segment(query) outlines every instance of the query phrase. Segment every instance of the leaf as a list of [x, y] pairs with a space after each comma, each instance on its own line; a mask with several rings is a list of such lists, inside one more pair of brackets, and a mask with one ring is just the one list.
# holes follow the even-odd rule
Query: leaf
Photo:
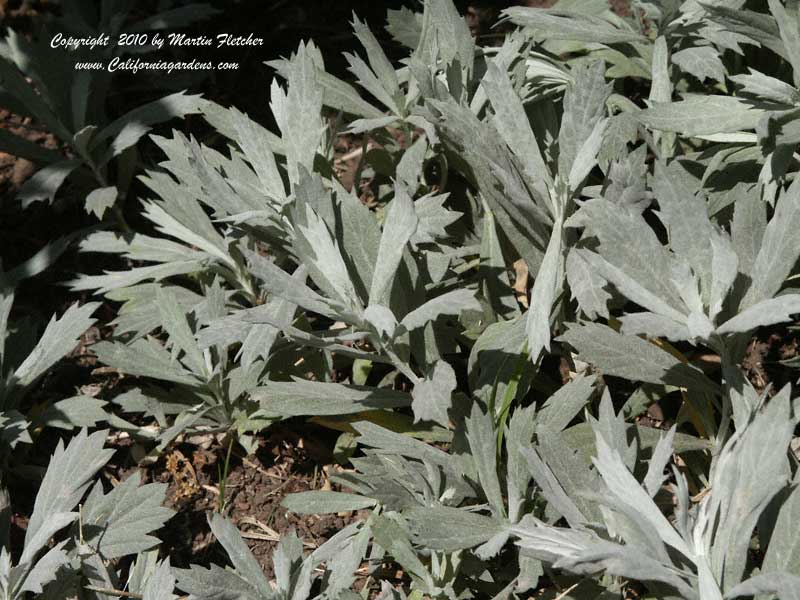
[[[410, 239], [411, 244], [437, 243], [436, 242], [449, 237], [446, 228], [461, 217], [463, 213], [447, 209], [443, 205], [448, 196], [444, 194], [439, 195], [427, 195], [414, 201], [415, 212], [419, 220], [417, 229]], [[408, 189], [412, 190], [416, 188], [416, 182]]]
[[[47, 129], [63, 141], [67, 141], [72, 138], [72, 134], [51, 109], [43, 95], [39, 94], [12, 62], [4, 57], [0, 57], [0, 88], [5, 92], [10, 93], [16, 102], [24, 108], [26, 115], [32, 115], [48, 128]], [[10, 29], [8, 39], [13, 37], [19, 43], [19, 37]], [[30, 57], [26, 60], [30, 65]], [[58, 77], [58, 71], [53, 76]], [[30, 52], [32, 47], [28, 46]]]
[[191, 565], [189, 569], [173, 569], [177, 579], [177, 587], [181, 590], [190, 594], [189, 599], [194, 600], [202, 600], [209, 598], [216, 600], [254, 600], [269, 596], [263, 596], [244, 578], [230, 570], [211, 564], [208, 570], [197, 565]]
[[730, 79], [742, 87], [741, 93], [753, 96], [759, 99], [768, 100], [791, 106], [795, 104], [798, 100], [799, 95], [797, 89], [785, 82], [748, 67], [748, 74], [742, 74], [731, 76]]
[[409, 406], [412, 401], [410, 394], [389, 389], [333, 383], [315, 382], [296, 379], [292, 382], [268, 382], [266, 386], [253, 390], [250, 395], [266, 413], [280, 416], [284, 418], [294, 416], [351, 414], [367, 410]]
[[46, 200], [50, 205], [54, 201], [56, 193], [68, 176], [84, 163], [79, 158], [60, 161], [46, 166], [38, 171], [22, 185], [16, 198], [21, 202], [23, 209], [35, 202]]
[[97, 218], [102, 220], [104, 213], [116, 202], [118, 195], [118, 189], [114, 186], [94, 189], [86, 198], [85, 203], [85, 211], [90, 214], [95, 214]]
[[449, 552], [476, 546], [485, 542], [503, 531], [503, 525], [501, 521], [461, 509], [441, 506], [433, 507], [416, 507], [406, 510], [403, 514], [413, 529], [416, 542], [432, 549]]
[[482, 411], [478, 403], [474, 403], [469, 417], [466, 421], [466, 434], [478, 474], [479, 481], [485, 495], [495, 514], [498, 518], [505, 515], [504, 503], [497, 470], [497, 461], [496, 438], [491, 415]]
[[45, 164], [57, 162], [62, 159], [61, 155], [57, 152], [40, 146], [21, 137], [15, 135], [5, 129], [0, 129], [0, 151], [36, 162]]
[[120, 343], [102, 342], [95, 344], [92, 349], [100, 361], [107, 365], [133, 376], [149, 377], [165, 381], [192, 386], [200, 382], [177, 361], [171, 361], [169, 353], [155, 340], [138, 339], [128, 345]]
[[[558, 169], [563, 178], [568, 176], [571, 188], [576, 189], [575, 179], [584, 180], [578, 173], [588, 172], [585, 166], [575, 165], [582, 148], [591, 139], [595, 140], [590, 146], [596, 147], [595, 152], [590, 152], [592, 160], [596, 156], [603, 133], [598, 127], [606, 111], [606, 102], [611, 92], [611, 85], [605, 83], [605, 66], [601, 60], [590, 65], [578, 67], [573, 71], [574, 83], [570, 85], [565, 93], [563, 102], [564, 110], [558, 138]], [[576, 175], [572, 175], [572, 168], [576, 168]]]
[[747, 275], [751, 275], [758, 254], [762, 246], [762, 242], [767, 223], [765, 203], [755, 194], [749, 194], [735, 203], [731, 231], [732, 242], [738, 259], [740, 271]]
[[[321, 66], [317, 64], [315, 75], [317, 84], [322, 88], [324, 105], [351, 115], [370, 120], [384, 117], [383, 112], [362, 98], [353, 86], [324, 71]], [[280, 59], [265, 63], [274, 68], [285, 79], [289, 80], [292, 76], [293, 71], [298, 68], [295, 61]], [[273, 142], [277, 142], [283, 149], [283, 142], [278, 138], [274, 139], [270, 138], [275, 152], [280, 151]], [[317, 51], [311, 41], [305, 47]], [[215, 114], [210, 117], [215, 121], [220, 115]], [[285, 154], [285, 150], [281, 150], [280, 154]], [[393, 115], [392, 120], [397, 119]], [[267, 135], [272, 135], [269, 131]]]
[[783, 571], [789, 573], [800, 573], [800, 540], [793, 532], [793, 526], [800, 514], [800, 488], [795, 481], [780, 498], [783, 500], [778, 508], [777, 515], [764, 558], [762, 572], [771, 573]]
[[603, 143], [605, 130], [608, 124], [608, 119], [602, 119], [596, 123], [590, 135], [579, 148], [569, 171], [567, 179], [570, 190], [576, 190], [580, 189], [583, 183], [597, 163], [597, 157]]
[[605, 191], [605, 197], [612, 202], [632, 212], [641, 213], [649, 206], [651, 199], [646, 188], [646, 178], [649, 168], [647, 161], [647, 145], [642, 145], [632, 152], [627, 152], [617, 160], [613, 161], [608, 170], [608, 177], [610, 181]]
[[708, 96], [694, 96], [681, 101], [670, 103], [656, 103], [650, 108], [635, 113], [637, 119], [646, 126], [658, 130], [677, 133], [689, 137], [756, 129], [755, 128], [764, 111], [754, 108], [740, 99], [731, 96], [711, 95]]
[[672, 341], [683, 341], [693, 338], [693, 333], [684, 321], [678, 321], [672, 318], [651, 312], [638, 312], [625, 315], [619, 318], [622, 326], [621, 331], [626, 335], [646, 335], [656, 338], [665, 338]]
[[715, 228], [711, 234], [711, 281], [708, 304], [709, 308], [708, 312], [710, 320], [715, 320], [722, 311], [726, 300], [739, 274], [739, 259], [730, 237]]
[[677, 427], [673, 426], [665, 436], [662, 435], [653, 451], [643, 483], [644, 487], [649, 493], [651, 498], [655, 498], [666, 478], [663, 472], [672, 457], [673, 451], [673, 441]]
[[678, 359], [648, 342], [637, 337], [618, 334], [607, 326], [594, 323], [586, 323], [579, 326], [571, 326], [558, 340], [567, 342], [577, 349], [582, 359], [594, 364], [605, 373], [636, 381], [666, 384], [717, 393], [718, 387], [699, 370], [687, 364], [681, 363]]
[[529, 488], [531, 480], [531, 475], [524, 453], [531, 444], [536, 430], [536, 407], [534, 405], [524, 408], [519, 408], [512, 413], [505, 436], [506, 454], [506, 478], [508, 513], [509, 522], [517, 522], [523, 515], [526, 501], [529, 496]]
[[366, 309], [363, 314], [364, 319], [375, 329], [380, 337], [392, 338], [396, 336], [397, 322], [396, 318], [390, 309], [378, 304], [373, 304]]
[[764, 231], [762, 243], [752, 269], [752, 281], [741, 304], [742, 309], [751, 307], [760, 301], [772, 298], [782, 286], [800, 256], [800, 182], [794, 182], [777, 200], [775, 211]]
[[696, 77], [701, 83], [708, 79], [712, 79], [718, 82], [723, 83], [725, 79], [726, 70], [716, 49], [712, 46], [693, 46], [674, 53], [671, 58], [673, 63], [677, 65], [684, 71]]
[[142, 479], [137, 471], [114, 488], [107, 494], [103, 494], [101, 483], [96, 484], [84, 503], [82, 513], [84, 538], [87, 544], [105, 560], [121, 557], [130, 554], [134, 554], [158, 546], [160, 542], [157, 538], [149, 534], [162, 527], [175, 512], [162, 506], [166, 498], [166, 484], [152, 484], [140, 485]]
[[267, 131], [261, 126], [253, 121], [246, 115], [231, 107], [230, 112], [231, 122], [237, 134], [237, 142], [257, 174], [264, 192], [277, 202], [284, 203], [286, 194], [283, 180], [277, 166]]
[[150, 131], [151, 126], [176, 118], [182, 118], [188, 114], [196, 114], [202, 112], [206, 102], [200, 95], [189, 95], [182, 91], [159, 99], [140, 106], [130, 111], [112, 122], [101, 130], [93, 137], [90, 148], [93, 152], [104, 142], [111, 140], [109, 147], [103, 154], [100, 164], [103, 164], [126, 149], [136, 144], [140, 138]]
[[314, 157], [319, 147], [324, 127], [321, 117], [323, 102], [323, 91], [317, 82], [316, 76], [317, 70], [306, 47], [301, 45], [292, 61], [293, 66], [288, 79], [288, 92], [284, 92], [275, 80], [272, 85], [270, 107], [281, 131], [287, 159], [287, 169], [290, 181], [295, 183], [299, 182], [298, 166], [302, 166], [310, 173], [313, 169]]
[[302, 543], [293, 531], [281, 539], [273, 555], [273, 560], [278, 588], [284, 597], [291, 597], [291, 600], [301, 600], [310, 596], [311, 574], [314, 564], [311, 560], [303, 560]]
[[550, 396], [538, 412], [536, 419], [536, 429], [540, 434], [544, 431], [559, 432], [566, 428], [573, 419], [577, 416], [587, 403], [595, 390], [594, 385], [597, 378], [593, 375], [579, 374], [576, 378], [559, 388], [554, 394]]
[[142, 590], [143, 600], [174, 600], [175, 597], [173, 593], [176, 581], [170, 566], [170, 559], [168, 558], [158, 564], [154, 572], [150, 574]]
[[600, 243], [595, 252], [581, 252], [581, 257], [589, 263], [591, 268], [608, 281], [612, 282], [625, 296], [647, 308], [681, 323], [685, 318], [685, 305], [672, 283], [665, 278], [666, 273], [672, 274], [675, 261], [642, 216], [629, 210], [622, 210], [601, 197], [584, 202], [579, 210], [567, 220], [566, 227], [585, 227], [585, 235], [593, 235], [599, 239]]
[[4, 286], [0, 286], [0, 372], [4, 377], [7, 370], [5, 362], [6, 352], [6, 341], [10, 333], [9, 322], [9, 317], [14, 300], [14, 292]]
[[429, 0], [425, 4], [419, 41], [413, 56], [427, 65], [436, 64], [437, 60], [441, 60], [448, 66], [457, 61], [461, 68], [471, 72], [473, 67], [475, 51], [475, 43], [465, 20], [458, 12], [452, 0]]
[[800, 31], [798, 28], [798, 13], [796, 5], [790, 4], [786, 7], [777, 0], [768, 0], [769, 10], [775, 18], [787, 57], [792, 67], [795, 86], [800, 85]]
[[414, 415], [414, 422], [425, 421], [434, 421], [445, 427], [450, 427], [448, 412], [451, 406], [451, 395], [455, 391], [457, 384], [455, 372], [449, 363], [439, 359], [435, 365], [430, 375], [416, 383], [412, 392], [412, 408]]
[[492, 122], [508, 146], [520, 159], [527, 174], [535, 184], [543, 197], [547, 195], [547, 186], [552, 184], [552, 177], [542, 155], [538, 143], [530, 126], [521, 100], [511, 83], [507, 73], [501, 70], [494, 61], [487, 64], [487, 71], [481, 83], [494, 110]]
[[7, 410], [0, 412], [0, 440], [13, 449], [20, 443], [32, 444], [33, 440], [28, 430], [32, 425], [18, 410]]
[[527, 461], [528, 467], [543, 497], [547, 500], [549, 509], [557, 511], [559, 515], [564, 517], [571, 526], [576, 527], [586, 523], [587, 519], [567, 494], [550, 468], [542, 458], [536, 448], [525, 448], [523, 452]]
[[426, 568], [416, 555], [412, 547], [407, 534], [395, 520], [381, 515], [373, 515], [373, 533], [375, 542], [395, 559], [411, 576], [423, 581], [432, 583], [432, 577]]
[[[428, 142], [426, 138], [421, 136], [408, 148], [404, 151], [397, 166], [396, 172], [398, 181], [410, 190], [415, 190], [418, 186], [423, 175], [423, 171], [425, 156], [428, 150]], [[416, 207], [419, 213], [419, 202]]]
[[396, 184], [394, 198], [387, 211], [376, 262], [375, 269], [369, 294], [369, 303], [387, 305], [390, 291], [406, 245], [416, 231], [419, 221], [415, 211], [413, 202], [405, 188]]
[[341, 228], [337, 227], [335, 235], [349, 269], [350, 275], [360, 297], [367, 298], [372, 282], [375, 264], [381, 237], [381, 230], [375, 215], [359, 199], [355, 194], [347, 192], [334, 182], [334, 189], [339, 205], [333, 211], [338, 211], [337, 220], [341, 220]]
[[[304, 204], [305, 214], [298, 221], [295, 232], [294, 249], [308, 270], [315, 283], [331, 297], [335, 299], [343, 305], [349, 307], [360, 308], [360, 303], [346, 265], [339, 249], [325, 223], [309, 204]], [[302, 205], [299, 210], [303, 210]]]
[[35, 500], [33, 511], [29, 520], [25, 536], [25, 548], [20, 563], [26, 562], [46, 544], [53, 533], [74, 519], [74, 513], [69, 513], [78, 503], [90, 485], [90, 480], [110, 459], [115, 451], [103, 448], [107, 432], [102, 430], [89, 435], [82, 429], [64, 448], [63, 441], [59, 441], [53, 454]]
[[[191, 215], [178, 213], [175, 217], [167, 211], [165, 205], [153, 202], [144, 204], [143, 215], [155, 224], [159, 232], [196, 247], [223, 264], [235, 268], [235, 262], [229, 254], [226, 242], [213, 228], [197, 203], [192, 203], [191, 209], [187, 210]], [[200, 217], [192, 223], [189, 219], [195, 216]], [[188, 209], [187, 204], [183, 204], [182, 208]], [[201, 215], [196, 214], [199, 210]], [[181, 222], [185, 220], [190, 222]]]
[[[357, 578], [356, 573], [365, 558], [372, 535], [371, 526], [365, 525], [342, 540], [338, 540], [335, 535], [332, 539], [314, 552], [309, 562], [312, 562], [322, 558], [320, 550], [327, 551], [326, 545], [332, 546], [331, 551], [336, 553], [326, 561], [326, 572], [324, 576], [327, 579], [325, 589], [328, 596], [342, 600], [360, 600], [360, 596], [349, 590]], [[338, 533], [348, 533], [347, 528]]]
[[[243, 309], [224, 317], [208, 322], [206, 327], [197, 334], [198, 345], [202, 350], [217, 345], [226, 346], [241, 342], [241, 347], [237, 356], [243, 367], [249, 367], [261, 358], [268, 359], [273, 346], [278, 339], [281, 329], [290, 327], [297, 309], [296, 305], [279, 296], [273, 296], [265, 304], [248, 309]], [[302, 282], [306, 279], [305, 268], [299, 267], [291, 277]]]
[[217, 513], [213, 513], [207, 518], [213, 534], [225, 549], [238, 575], [248, 582], [261, 597], [268, 597], [272, 595], [272, 589], [261, 568], [241, 536], [237, 528], [228, 520]]
[[527, 28], [541, 38], [551, 40], [567, 40], [591, 43], [613, 44], [642, 41], [641, 35], [633, 31], [617, 28], [608, 21], [598, 17], [565, 10], [515, 7], [503, 10], [504, 17], [516, 25]]
[[757, 575], [748, 579], [737, 585], [726, 594], [724, 598], [735, 598], [744, 596], [751, 597], [761, 594], [775, 594], [782, 600], [800, 600], [800, 576], [782, 572], [771, 572]]
[[375, 506], [375, 501], [370, 498], [354, 494], [331, 491], [309, 491], [290, 494], [285, 497], [281, 503], [284, 508], [292, 512], [302, 514], [322, 514], [355, 511]]
[[[384, 93], [375, 96], [388, 107], [393, 107], [396, 113], [400, 111], [397, 103], [402, 97], [396, 72], [377, 40], [366, 24], [354, 16], [352, 25], [354, 33], [366, 51], [370, 66], [376, 77], [377, 86], [373, 88], [377, 91], [379, 87]], [[357, 57], [348, 56], [348, 60], [351, 61]], [[387, 102], [381, 98], [385, 94]]]
[[36, 420], [44, 426], [68, 429], [83, 427], [93, 427], [99, 422], [105, 421], [109, 414], [104, 409], [107, 402], [88, 396], [80, 395], [58, 401], [44, 411], [44, 413]]
[[49, 550], [43, 557], [39, 559], [27, 574], [19, 590], [22, 594], [26, 591], [37, 594], [41, 594], [47, 584], [57, 579], [57, 575], [62, 566], [69, 562], [69, 555], [63, 550], [68, 541], [62, 541]]
[[673, 88], [669, 72], [669, 51], [666, 38], [662, 35], [659, 35], [654, 44], [651, 70], [652, 74], [652, 83], [648, 99], [652, 103], [656, 102], [663, 103], [671, 102]]
[[529, 356], [534, 363], [539, 360], [540, 353], [544, 350], [549, 351], [550, 347], [550, 317], [554, 303], [561, 291], [563, 284], [563, 226], [561, 221], [557, 219], [541, 265], [537, 273], [531, 293], [530, 308], [527, 313], [526, 326]]
[[490, 208], [485, 206], [481, 244], [479, 274], [481, 281], [480, 292], [484, 299], [491, 304], [491, 308], [497, 319], [512, 318], [521, 314], [510, 282], [494, 216]]
[[582, 254], [588, 251], [577, 248], [571, 248], [566, 259], [565, 268], [567, 280], [573, 298], [577, 300], [580, 309], [588, 318], [593, 319], [598, 316], [609, 317], [607, 305], [612, 296], [604, 289], [606, 282], [592, 267]]
[[[581, 452], [588, 464], [595, 451], [595, 435], [590, 423], [584, 422], [569, 427], [561, 433], [565, 446]], [[653, 450], [658, 444], [662, 436], [662, 431], [651, 427], [628, 425], [626, 429], [626, 440], [636, 438], [639, 450]], [[712, 443], [708, 441], [688, 434], [676, 433], [673, 438], [673, 451], [678, 454], [695, 451], [707, 451], [712, 447]], [[548, 456], [548, 461], [552, 460]]]
[[103, 275], [92, 276], [82, 275], [70, 281], [69, 285], [72, 290], [94, 290], [98, 293], [106, 293], [111, 291], [129, 287], [150, 279], [157, 281], [177, 275], [184, 275], [201, 270], [205, 265], [204, 261], [198, 260], [185, 260], [164, 264], [135, 268], [128, 270], [113, 272], [107, 272]]
[[622, 112], [608, 118], [608, 124], [605, 130], [605, 135], [603, 144], [598, 155], [598, 162], [602, 165], [606, 165], [609, 161], [621, 159], [627, 152], [628, 144], [636, 142], [638, 135], [639, 124], [633, 113]]
[[657, 507], [646, 490], [642, 488], [624, 464], [620, 455], [608, 446], [602, 435], [596, 433], [597, 456], [593, 461], [608, 489], [627, 510], [639, 514], [647, 521], [663, 542], [671, 546], [689, 558], [693, 556], [691, 549]]
[[20, 386], [25, 387], [29, 386], [55, 364], [59, 360], [73, 349], [77, 343], [79, 336], [85, 332], [96, 320], [89, 317], [98, 307], [99, 303], [88, 303], [81, 306], [74, 304], [58, 319], [53, 315], [39, 341], [24, 361], [15, 369], [14, 376]]
[[169, 337], [169, 342], [172, 346], [172, 356], [174, 361], [182, 351], [184, 361], [194, 374], [200, 377], [206, 375], [207, 369], [203, 355], [195, 339], [194, 333], [188, 324], [186, 312], [180, 304], [172, 291], [165, 287], [159, 287], [156, 292], [156, 298], [162, 327]]
[[[714, 469], [710, 473], [709, 484], [715, 493], [702, 509], [699, 519], [719, 518], [713, 541], [706, 536], [705, 543], [714, 547], [710, 555], [710, 566], [717, 580], [724, 582], [724, 591], [728, 592], [742, 577], [745, 572], [752, 533], [761, 514], [776, 495], [786, 487], [791, 475], [787, 450], [791, 442], [796, 423], [789, 390], [787, 385], [759, 411], [746, 426], [737, 430], [723, 448]], [[771, 443], [763, 444], [768, 437]]]
[[387, 9], [387, 22], [386, 29], [395, 40], [406, 47], [413, 49], [417, 47], [421, 35], [422, 25], [422, 14], [413, 11], [406, 7], [402, 7], [398, 10], [392, 9]]
[[296, 278], [287, 273], [273, 263], [270, 259], [252, 251], [246, 251], [245, 255], [248, 260], [249, 269], [252, 274], [269, 284], [268, 288], [270, 292], [298, 306], [310, 311], [324, 316], [333, 317], [334, 313], [328, 300], [305, 285], [304, 281], [300, 278]]
[[427, 301], [407, 314], [399, 323], [408, 331], [412, 331], [425, 325], [443, 315], [459, 316], [466, 311], [479, 311], [481, 307], [473, 292], [467, 289], [458, 289], [446, 293]]
[[69, 235], [55, 240], [45, 245], [30, 258], [6, 272], [2, 272], [2, 267], [0, 267], [0, 288], [4, 287], [13, 288], [21, 281], [37, 275], [52, 266], [70, 246], [75, 236]]
[[551, 216], [538, 202], [531, 202], [531, 192], [535, 192], [520, 175], [521, 166], [515, 162], [504, 143], [499, 143], [497, 134], [493, 127], [479, 120], [471, 110], [452, 101], [429, 101], [436, 112], [436, 124], [442, 140], [452, 154], [460, 156], [464, 163], [461, 170], [466, 178], [478, 188], [486, 201], [504, 234], [532, 270], [540, 264], [550, 234]]
[[518, 544], [521, 548], [525, 548], [527, 556], [534, 556], [544, 561], [553, 563], [560, 562], [565, 559], [573, 559], [580, 556], [595, 545], [598, 539], [595, 535], [586, 530], [567, 528], [551, 527], [534, 518], [530, 517], [511, 527], [512, 534], [520, 538]]
[[597, 418], [587, 414], [587, 421], [595, 433], [595, 437], [601, 436], [612, 450], [618, 454], [626, 468], [632, 471], [635, 466], [637, 450], [637, 443], [628, 439], [624, 417], [622, 411], [617, 415], [612, 402], [610, 391], [606, 386], [602, 393], [601, 400], [599, 404]]
[[789, 59], [779, 34], [779, 29], [774, 18], [763, 13], [750, 10], [745, 10], [738, 6], [734, 7], [720, 4], [705, 3], [704, 10], [708, 12], [714, 22], [719, 24], [727, 30], [747, 37], [749, 42], [758, 45], [763, 45], [782, 57]]
[[785, 294], [769, 300], [765, 300], [751, 306], [717, 327], [716, 334], [743, 333], [751, 331], [759, 327], [790, 321], [792, 314], [800, 313], [800, 294]]

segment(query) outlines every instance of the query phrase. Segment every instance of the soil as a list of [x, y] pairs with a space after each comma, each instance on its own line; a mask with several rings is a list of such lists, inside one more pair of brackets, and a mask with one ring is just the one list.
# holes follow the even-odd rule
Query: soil
[[332, 448], [319, 440], [331, 439], [330, 433], [298, 422], [296, 429], [283, 424], [265, 432], [260, 440], [258, 452], [249, 456], [232, 454], [227, 480], [223, 476], [227, 448], [215, 442], [198, 445], [183, 444], [169, 451], [146, 470], [152, 480], [168, 484], [167, 504], [177, 512], [160, 535], [168, 542], [164, 549], [174, 558], [173, 564], [180, 566], [226, 562], [225, 554], [214, 544], [206, 522], [206, 513], [220, 509], [221, 482], [225, 480], [223, 513], [235, 523], [268, 576], [272, 576], [271, 556], [281, 534], [293, 529], [309, 550], [314, 548], [360, 516], [355, 513], [305, 516], [289, 513], [280, 505], [286, 494], [323, 489], [337, 489], [328, 480]]
[[749, 380], [758, 392], [762, 392], [769, 387], [770, 396], [781, 390], [784, 386], [797, 380], [799, 374], [797, 370], [788, 368], [780, 362], [796, 358], [800, 352], [800, 331], [795, 327], [783, 325], [764, 328], [759, 330], [748, 346], [746, 354], [741, 366]]

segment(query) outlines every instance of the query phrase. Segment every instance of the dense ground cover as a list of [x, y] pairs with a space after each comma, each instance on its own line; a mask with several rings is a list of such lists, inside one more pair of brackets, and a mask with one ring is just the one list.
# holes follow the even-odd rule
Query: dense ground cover
[[[797, 338], [800, 193], [796, 147], [800, 76], [800, 8], [796, 3], [564, 0], [501, 8], [437, 0], [380, 10], [365, 2], [345, 26], [340, 6], [277, 2], [267, 6], [117, 2], [1, 3], [9, 28], [0, 49], [2, 263], [0, 267], [0, 594], [5, 598], [283, 599], [414, 598], [797, 598], [800, 587], [798, 459]], [[223, 57], [245, 61], [239, 73], [185, 74], [155, 79], [76, 72], [74, 62], [97, 58], [98, 50], [54, 51], [47, 43], [54, 31], [84, 35], [228, 29], [246, 35], [260, 18], [276, 33], [266, 48]], [[284, 53], [287, 23], [306, 18], [309, 36]], [[125, 48], [109, 47], [103, 57], [127, 56]]]

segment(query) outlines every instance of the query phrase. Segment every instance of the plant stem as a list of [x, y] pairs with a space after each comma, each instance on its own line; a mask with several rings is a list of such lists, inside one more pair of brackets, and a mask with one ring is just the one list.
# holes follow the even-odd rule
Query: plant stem
[[409, 365], [398, 356], [391, 346], [391, 342], [389, 344], [383, 345], [382, 349], [386, 355], [391, 361], [393, 366], [402, 374], [409, 379], [409, 381], [414, 385], [416, 385], [423, 379], [416, 375]]
[[222, 513], [225, 507], [226, 500], [226, 484], [228, 476], [231, 455], [233, 443], [233, 437], [231, 434], [229, 441], [224, 466], [221, 474], [220, 475], [220, 479], [218, 487], [220, 492], [218, 500], [218, 512]]
[[504, 392], [499, 414], [496, 423], [496, 446], [498, 458], [501, 456], [505, 425], [506, 425], [510, 412], [511, 406], [517, 394], [519, 385], [527, 362], [529, 358], [528, 345], [526, 340], [521, 353], [517, 358], [512, 378], [509, 382]]
[[117, 596], [122, 598], [143, 599], [143, 595], [141, 594], [108, 588], [103, 588], [95, 586], [89, 585], [85, 585], [84, 589], [101, 594], [105, 594]]
[[[111, 211], [117, 221], [120, 228], [125, 234], [132, 234], [133, 232], [123, 215], [120, 205], [120, 198], [118, 194], [111, 208]], [[81, 153], [83, 157], [93, 174], [96, 180], [100, 185], [102, 187], [108, 187], [108, 182], [106, 177], [88, 153]]]

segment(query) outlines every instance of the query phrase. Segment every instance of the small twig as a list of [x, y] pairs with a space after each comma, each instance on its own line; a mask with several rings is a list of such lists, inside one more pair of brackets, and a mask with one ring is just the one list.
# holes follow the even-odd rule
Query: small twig
[[[253, 525], [265, 533], [261, 533], [254, 531], [240, 531], [240, 535], [247, 539], [251, 539], [276, 542], [281, 540], [281, 535], [273, 529], [257, 519], [250, 517], [245, 517], [240, 520], [240, 524], [246, 524]], [[317, 548], [317, 545], [303, 540], [303, 545], [308, 548]]]
[[246, 539], [252, 539], [262, 541], [268, 541], [277, 542], [281, 539], [279, 535], [266, 534], [257, 532], [247, 531], [240, 531], [241, 536]]
[[259, 520], [253, 517], [246, 516], [240, 519], [239, 523], [253, 525], [257, 527], [276, 540], [280, 538], [280, 535], [276, 531]]
[[364, 147], [360, 147], [347, 153], [341, 156], [336, 159], [337, 161], [346, 162], [352, 159], [360, 157], [364, 151]]
[[695, 503], [699, 502], [707, 495], [711, 492], [711, 488], [709, 487], [705, 487], [698, 493], [690, 498]]
[[84, 544], [83, 527], [83, 525], [82, 504], [79, 504], [79, 542], [82, 546]]
[[578, 587], [579, 583], [576, 583], [571, 586], [558, 595], [554, 600], [562, 600], [572, 591], [576, 588]]
[[270, 496], [278, 492], [289, 484], [292, 480], [288, 479], [287, 480], [271, 489], [266, 495], [266, 496]]
[[118, 596], [119, 597], [124, 598], [143, 599], [143, 595], [141, 594], [108, 588], [103, 588], [90, 585], [86, 585], [84, 589], [98, 593]]
[[243, 464], [255, 470], [261, 474], [270, 478], [279, 480], [283, 480], [283, 477], [275, 475], [269, 472], [265, 469], [259, 465], [240, 455], [238, 455], [241, 459]]
[[362, 157], [365, 153], [376, 148], [378, 146], [375, 144], [367, 142], [366, 146], [363, 145], [335, 159], [338, 162], [343, 163], [353, 159]]

